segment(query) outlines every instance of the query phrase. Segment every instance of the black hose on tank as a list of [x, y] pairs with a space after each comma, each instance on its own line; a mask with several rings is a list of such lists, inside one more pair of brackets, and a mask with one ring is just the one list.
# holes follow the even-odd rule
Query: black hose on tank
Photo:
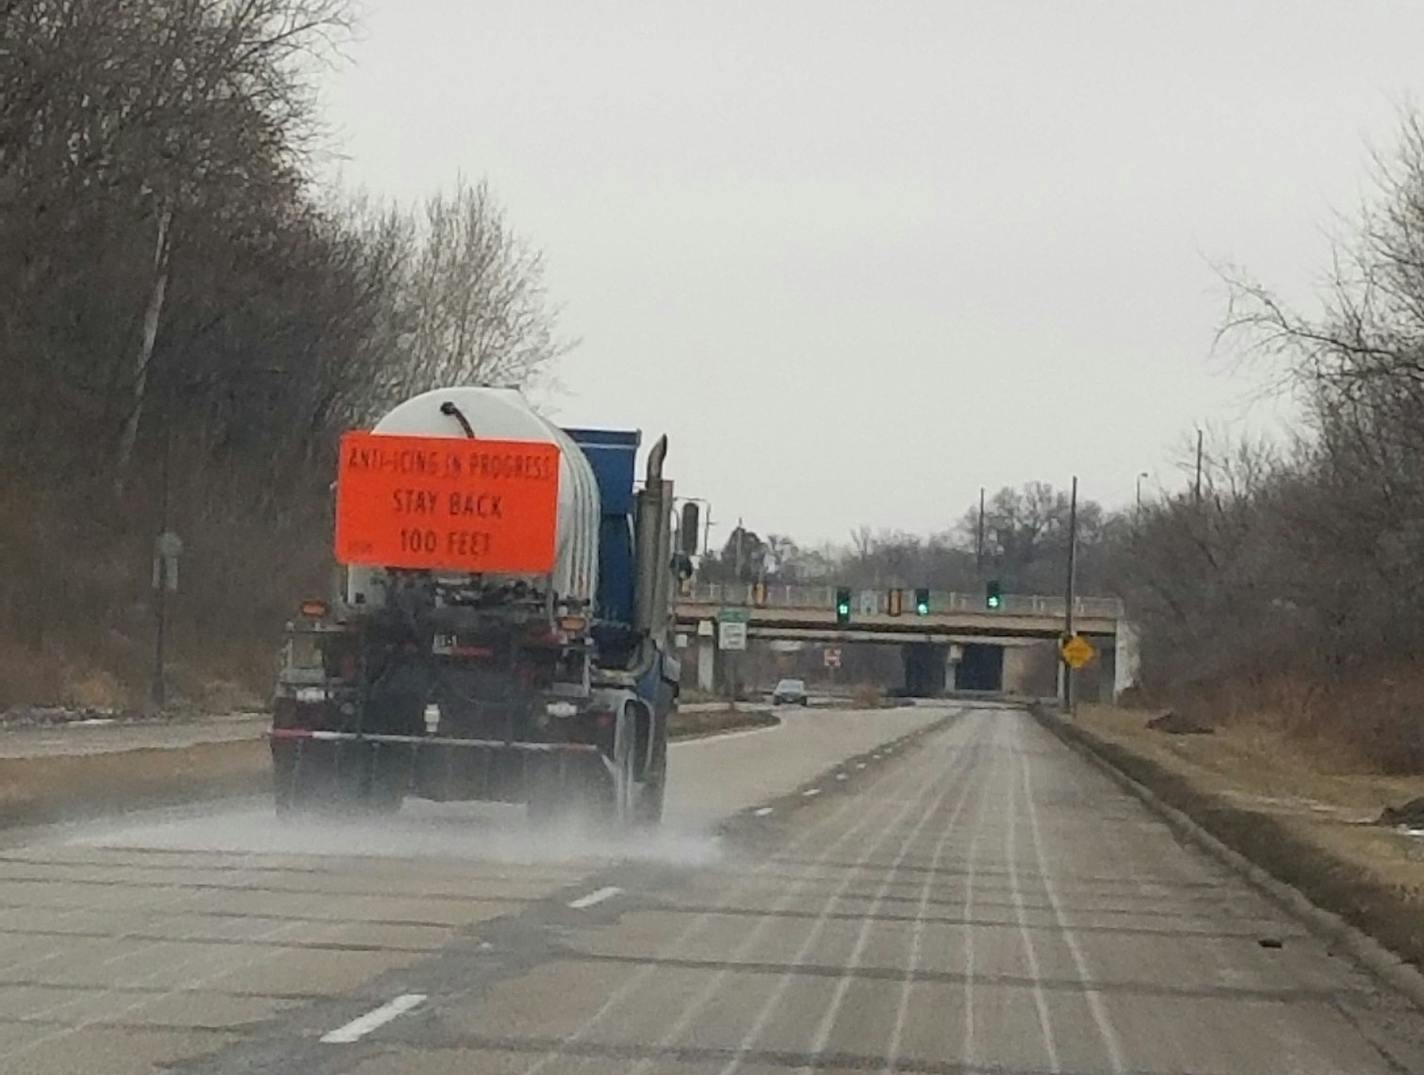
[[440, 414], [454, 417], [459, 423], [467, 437], [471, 439], [477, 439], [471, 425], [459, 407], [452, 401], [447, 400], [440, 405]]

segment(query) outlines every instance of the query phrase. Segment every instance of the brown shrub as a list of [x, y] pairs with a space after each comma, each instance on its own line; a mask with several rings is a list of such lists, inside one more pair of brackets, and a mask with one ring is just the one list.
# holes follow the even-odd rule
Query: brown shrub
[[1192, 719], [1213, 725], [1248, 724], [1285, 736], [1314, 758], [1323, 771], [1404, 775], [1424, 773], [1424, 666], [1412, 661], [1352, 669], [1347, 675], [1324, 667], [1194, 686], [1173, 693], [1173, 708]]
[[857, 685], [852, 691], [852, 703], [855, 708], [879, 708], [884, 702], [884, 689], [876, 684], [863, 683]]

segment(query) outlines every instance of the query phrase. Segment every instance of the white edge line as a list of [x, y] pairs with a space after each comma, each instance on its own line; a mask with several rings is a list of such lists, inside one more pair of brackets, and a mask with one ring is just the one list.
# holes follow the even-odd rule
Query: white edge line
[[755, 816], [760, 817], [764, 817], [773, 813], [773, 808], [769, 806], [764, 806], [754, 811]]
[[614, 886], [607, 886], [567, 903], [568, 908], [580, 910], [588, 908], [604, 901], [622, 892], [621, 888]]
[[428, 998], [425, 994], [412, 993], [398, 996], [391, 1001], [322, 1036], [320, 1042], [328, 1044], [347, 1044], [356, 1042], [367, 1034], [421, 1004]]
[[669, 745], [670, 749], [679, 749], [694, 746], [727, 741], [744, 737], [772, 732], [782, 728], [781, 724], [776, 724], [737, 730], [723, 733], [713, 733], [680, 740], [676, 739], [670, 740]]
[[802, 792], [803, 797], [812, 797], [820, 793], [820, 789], [818, 787], [814, 787]]

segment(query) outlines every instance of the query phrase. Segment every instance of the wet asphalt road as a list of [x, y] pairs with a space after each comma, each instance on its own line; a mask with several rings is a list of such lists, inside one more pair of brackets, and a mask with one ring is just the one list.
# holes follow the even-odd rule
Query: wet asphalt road
[[277, 826], [264, 803], [233, 804], [216, 813], [174, 811], [55, 833], [0, 851], [0, 1070], [18, 1072], [397, 1073], [783, 1073], [787, 1071], [1345, 1073], [1424, 1072], [1424, 1018], [1243, 883], [1195, 851], [1018, 709], [985, 707], [793, 714], [782, 728], [676, 745], [668, 824], [652, 839], [627, 843], [574, 832], [536, 833], [508, 808], [417, 804], [386, 825]]

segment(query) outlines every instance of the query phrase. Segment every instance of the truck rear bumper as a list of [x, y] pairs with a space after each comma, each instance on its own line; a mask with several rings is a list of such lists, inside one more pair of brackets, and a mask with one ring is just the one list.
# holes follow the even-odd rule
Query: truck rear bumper
[[512, 741], [444, 736], [345, 732], [310, 729], [278, 728], [268, 732], [278, 784], [294, 787], [309, 781], [341, 780], [344, 772], [359, 784], [377, 774], [407, 795], [438, 801], [482, 801], [525, 802], [531, 797], [531, 780], [547, 779], [561, 785], [572, 779], [609, 785], [617, 776], [611, 759], [594, 744]]
[[293, 728], [270, 729], [265, 736], [276, 741], [311, 740], [330, 742], [358, 742], [400, 744], [414, 746], [440, 746], [523, 751], [538, 753], [565, 753], [602, 754], [600, 748], [594, 744], [514, 741], [453, 737], [346, 732]]

